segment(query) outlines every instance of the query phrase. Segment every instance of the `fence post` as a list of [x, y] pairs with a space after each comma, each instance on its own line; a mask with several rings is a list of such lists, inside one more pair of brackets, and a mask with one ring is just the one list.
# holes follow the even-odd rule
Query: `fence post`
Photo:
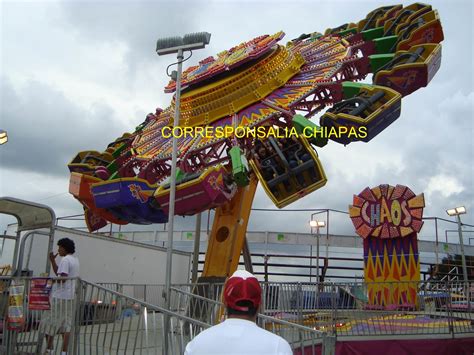
[[336, 286], [333, 282], [331, 289], [332, 287], [332, 294], [331, 296], [332, 300], [333, 320], [333, 334], [335, 338], [337, 335], [337, 308], [336, 291]]
[[[209, 291], [209, 298], [214, 300], [215, 299], [214, 297], [214, 293], [216, 285], [212, 283], [211, 283], [206, 284], [208, 285], [207, 287]], [[205, 296], [205, 293], [204, 294]]]
[[468, 294], [469, 298], [468, 299], [469, 311], [472, 312], [472, 308], [471, 301], [473, 298], [473, 292], [472, 294], [473, 288], [473, 284], [472, 280], [469, 280], [468, 283], [469, 290]]
[[446, 306], [447, 310], [447, 315], [449, 327], [449, 332], [451, 333], [453, 340], [454, 338], [454, 329], [452, 315], [453, 317], [452, 307], [451, 292], [450, 285], [448, 280], [446, 280], [445, 283], [445, 287], [447, 294], [447, 302]]
[[321, 354], [326, 355], [334, 355], [336, 350], [336, 337], [332, 335], [328, 335], [326, 332], [323, 336], [322, 349]]
[[268, 287], [267, 286], [267, 282], [263, 281], [265, 282], [261, 283], [260, 284], [262, 291], [262, 298], [260, 307], [260, 311], [261, 313], [265, 313], [267, 302], [267, 292]]
[[303, 320], [302, 311], [303, 304], [302, 300], [303, 296], [302, 291], [302, 286], [300, 282], [298, 282], [297, 289], [297, 308], [298, 320], [300, 324], [301, 324]]
[[[75, 295], [76, 293], [75, 302], [75, 315], [73, 323], [73, 334], [72, 350], [71, 354], [80, 354], [79, 344], [80, 328], [82, 319], [81, 308], [82, 298], [83, 300], [82, 293], [82, 281], [79, 277], [76, 280], [76, 290]], [[71, 348], [71, 343], [69, 343], [69, 348]]]
[[472, 310], [471, 305], [471, 285], [469, 280], [465, 280], [466, 288], [466, 294], [468, 309], [468, 310], [470, 314]]

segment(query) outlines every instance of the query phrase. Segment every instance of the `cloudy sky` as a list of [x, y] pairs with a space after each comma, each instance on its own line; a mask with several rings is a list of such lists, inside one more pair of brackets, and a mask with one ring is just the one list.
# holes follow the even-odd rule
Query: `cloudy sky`
[[[81, 213], [81, 205], [68, 194], [68, 162], [81, 150], [104, 150], [107, 144], [142, 122], [147, 113], [169, 105], [171, 96], [162, 92], [167, 83], [166, 66], [175, 60], [172, 56], [158, 57], [154, 50], [156, 38], [206, 30], [212, 33], [211, 43], [206, 49], [195, 52], [188, 65], [262, 34], [272, 34], [282, 29], [286, 34], [283, 43], [304, 33], [320, 32], [347, 22], [357, 22], [373, 9], [394, 3], [378, 1], [273, 1], [111, 1], [17, 2], [1, 1], [0, 128], [8, 131], [9, 143], [0, 147], [0, 196], [11, 196], [47, 204], [54, 208], [58, 217]], [[474, 225], [473, 66], [473, 4], [467, 1], [430, 1], [440, 14], [445, 35], [441, 68], [429, 86], [403, 99], [401, 117], [370, 143], [355, 143], [345, 147], [332, 142], [318, 152], [328, 177], [327, 186], [286, 208], [291, 209], [328, 208], [346, 210], [353, 194], [382, 183], [407, 185], [416, 193], [424, 192], [427, 205], [424, 216], [446, 217], [445, 208], [465, 205], [469, 212], [462, 220]], [[254, 212], [250, 221], [250, 230], [292, 231], [307, 232], [311, 212]], [[336, 214], [331, 216], [332, 232], [349, 233], [351, 228], [347, 216]], [[259, 208], [273, 208], [270, 199], [259, 189], [253, 206]], [[177, 227], [192, 229], [193, 219], [178, 219]], [[0, 232], [12, 219], [3, 217], [0, 221]], [[447, 223], [440, 232], [453, 227]], [[407, 5], [412, 2], [396, 1]]]

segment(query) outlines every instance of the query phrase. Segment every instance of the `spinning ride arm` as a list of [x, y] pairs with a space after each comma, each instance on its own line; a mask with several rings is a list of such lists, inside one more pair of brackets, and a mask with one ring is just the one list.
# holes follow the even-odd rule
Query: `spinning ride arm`
[[234, 197], [228, 202], [216, 209], [212, 229], [209, 236], [208, 245], [203, 272], [199, 282], [222, 281], [237, 269], [239, 260], [245, 240], [248, 222], [255, 193], [258, 182], [257, 178], [252, 174], [248, 186], [240, 187]]
[[[443, 33], [438, 13], [429, 5], [417, 3], [405, 7], [400, 5], [379, 7], [357, 23], [349, 23], [326, 30], [324, 35], [318, 33], [304, 34], [284, 45], [277, 44], [284, 36], [283, 32], [261, 36], [220, 53], [217, 58], [210, 57], [183, 71], [180, 126], [173, 127], [175, 101], [167, 108], [149, 114], [133, 133], [127, 133], [110, 144], [104, 152], [88, 151], [78, 153], [68, 166], [71, 173], [69, 192], [84, 206], [86, 221], [90, 231], [98, 230], [108, 223], [127, 224], [167, 223], [170, 179], [176, 179], [175, 214], [185, 216], [216, 208], [216, 213], [202, 277], [226, 277], [237, 268], [253, 199], [258, 181], [276, 207], [281, 208], [324, 186], [327, 180], [318, 152], [330, 141], [346, 145], [355, 142], [370, 142], [400, 116], [402, 98], [429, 84], [440, 67]], [[176, 176], [170, 177], [170, 166], [172, 145], [171, 132], [178, 133], [178, 167]], [[324, 109], [318, 125], [309, 120]], [[177, 84], [171, 80], [164, 92], [173, 92]], [[372, 83], [360, 82], [372, 73]], [[239, 135], [238, 130], [247, 130], [247, 134]], [[253, 137], [249, 137], [248, 130], [253, 131]]]

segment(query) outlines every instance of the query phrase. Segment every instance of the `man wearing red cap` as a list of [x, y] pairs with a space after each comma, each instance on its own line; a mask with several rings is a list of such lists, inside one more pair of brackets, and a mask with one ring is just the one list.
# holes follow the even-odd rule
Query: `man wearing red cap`
[[257, 315], [261, 302], [261, 288], [257, 279], [249, 272], [242, 270], [237, 270], [227, 281], [224, 290], [224, 301], [227, 308], [227, 320], [202, 332], [186, 345], [185, 355], [231, 354], [248, 355], [255, 354], [264, 355], [292, 355], [293, 353], [287, 341], [280, 337], [257, 326], [256, 321]]

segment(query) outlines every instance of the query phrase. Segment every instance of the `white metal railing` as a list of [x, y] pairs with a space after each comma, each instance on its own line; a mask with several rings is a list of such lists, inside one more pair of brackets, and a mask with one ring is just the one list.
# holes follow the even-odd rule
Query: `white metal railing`
[[[324, 331], [339, 336], [407, 335], [473, 333], [474, 313], [474, 283], [465, 283], [461, 281], [442, 282], [438, 281], [426, 282], [392, 282], [378, 283], [378, 288], [385, 288], [388, 293], [394, 293], [398, 289], [406, 289], [410, 285], [416, 292], [416, 302], [411, 303], [406, 301], [384, 305], [369, 300], [369, 284], [362, 282], [317, 284], [313, 283], [275, 282], [261, 283], [263, 291], [262, 313]], [[192, 317], [212, 324], [217, 319], [205, 310], [199, 308], [205, 307], [197, 302], [200, 296], [220, 303], [223, 284], [185, 284], [183, 285], [173, 285], [175, 289], [187, 293], [193, 293], [196, 297], [192, 300], [186, 300], [176, 297], [172, 299], [172, 310], [182, 312], [190, 307], [186, 302], [195, 302]], [[161, 285], [147, 285], [148, 289], [160, 289]], [[202, 314], [208, 314], [205, 318]]]
[[[273, 317], [263, 314], [257, 314], [257, 322], [262, 328], [272, 332], [282, 337], [289, 342], [295, 353], [308, 354], [315, 354], [317, 346], [325, 343], [327, 337], [326, 333], [297, 323]], [[221, 302], [198, 295], [172, 286], [171, 291], [172, 299], [176, 299], [177, 308], [182, 314], [197, 318], [207, 323], [214, 325], [224, 318], [224, 308]]]
[[[70, 332], [68, 354], [162, 354], [164, 336], [168, 337], [168, 354], [182, 354], [187, 343], [198, 333], [209, 326], [208, 324], [137, 299], [123, 295], [113, 290], [78, 279], [57, 278], [49, 279], [54, 282], [75, 281], [76, 285], [73, 300], [52, 300], [50, 309], [40, 310], [31, 310], [33, 278], [12, 278], [1, 278], [0, 282], [5, 286], [2, 298], [9, 298], [16, 290], [22, 297], [16, 299], [19, 304], [17, 315], [22, 314], [21, 321], [18, 316], [15, 324], [12, 317], [3, 319], [4, 330], [0, 353], [11, 355], [16, 354], [43, 354], [47, 347], [45, 333], [52, 336], [53, 354], [60, 354], [63, 344], [63, 337], [47, 327], [60, 323], [64, 325], [64, 319], [70, 320], [70, 328], [62, 329]], [[170, 332], [165, 335], [163, 325], [167, 317], [170, 323]], [[23, 287], [13, 289], [12, 284]], [[7, 302], [5, 306], [7, 312], [9, 307]]]
[[[458, 268], [459, 267], [455, 266], [453, 268], [440, 279], [440, 281], [444, 282], [447, 281], [456, 281], [459, 279], [458, 274], [459, 276]], [[455, 274], [454, 275], [454, 276], [451, 275]]]

